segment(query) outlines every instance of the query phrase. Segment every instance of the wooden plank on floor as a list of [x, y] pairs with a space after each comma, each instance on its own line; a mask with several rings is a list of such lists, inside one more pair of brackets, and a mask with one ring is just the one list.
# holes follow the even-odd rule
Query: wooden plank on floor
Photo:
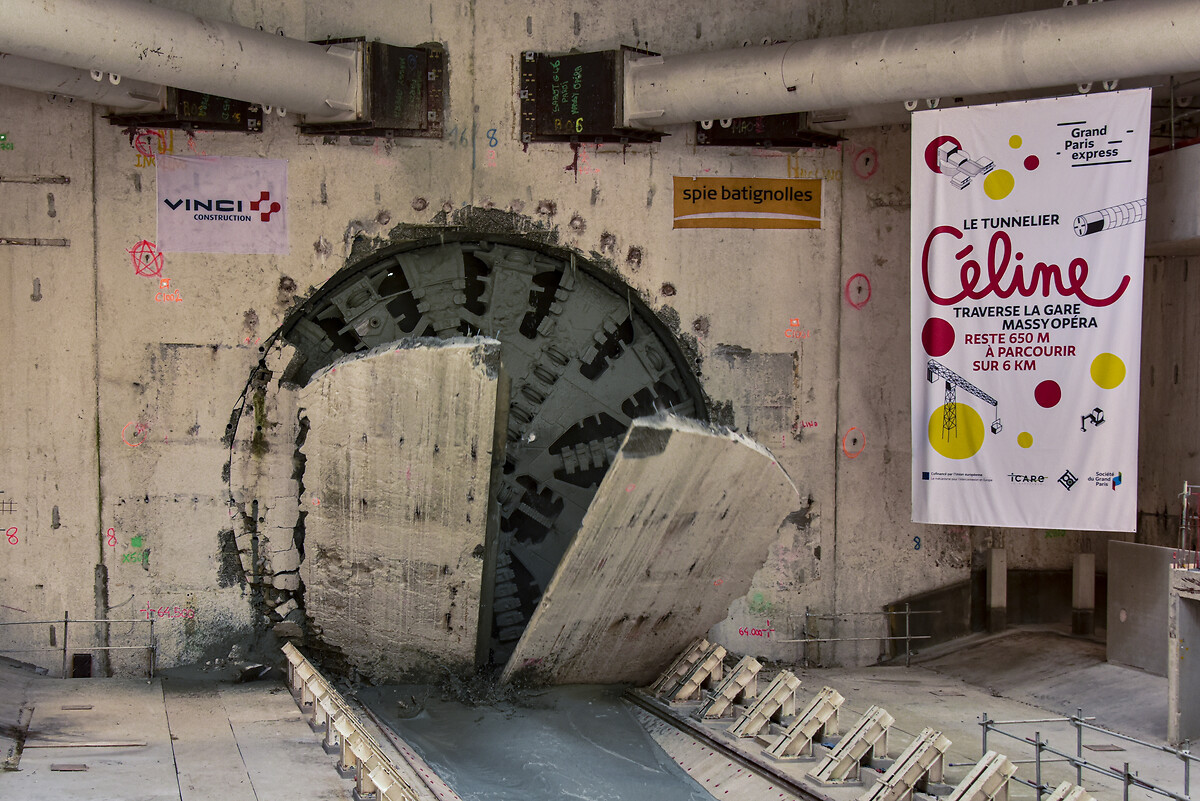
[[[31, 736], [23, 751], [18, 772], [6, 772], [0, 780], [0, 797], [18, 799], [137, 799], [141, 801], [180, 801], [160, 682], [141, 679], [84, 679], [64, 680], [40, 677], [28, 687], [27, 700], [33, 708], [28, 728]], [[88, 769], [62, 770], [51, 766], [87, 765]], [[91, 706], [86, 715], [69, 707]], [[0, 686], [8, 677], [0, 668]]]
[[81, 748], [85, 747], [108, 748], [146, 747], [147, 743], [143, 741], [83, 741], [79, 742], [65, 741], [53, 741], [27, 740], [24, 746], [26, 749], [43, 748]]

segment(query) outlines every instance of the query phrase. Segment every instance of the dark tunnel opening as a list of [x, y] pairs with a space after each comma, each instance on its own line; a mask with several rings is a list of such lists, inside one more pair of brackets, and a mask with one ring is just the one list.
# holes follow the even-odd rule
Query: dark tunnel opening
[[483, 577], [494, 588], [487, 660], [503, 666], [536, 608], [633, 419], [663, 411], [707, 421], [707, 408], [702, 390], [676, 337], [624, 282], [570, 252], [514, 237], [446, 233], [438, 238], [387, 248], [346, 267], [290, 315], [281, 330], [283, 339], [298, 349], [285, 377], [302, 385], [316, 372], [345, 355], [416, 337], [492, 336], [500, 341], [502, 367], [511, 381], [504, 457], [497, 477], [499, 489], [491, 501], [499, 519], [493, 575]]

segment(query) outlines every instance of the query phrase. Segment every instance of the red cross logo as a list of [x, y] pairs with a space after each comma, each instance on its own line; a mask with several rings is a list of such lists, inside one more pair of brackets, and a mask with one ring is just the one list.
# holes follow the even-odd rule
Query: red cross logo
[[260, 194], [260, 198], [254, 201], [250, 201], [249, 205], [251, 210], [256, 212], [260, 212], [260, 219], [264, 222], [269, 222], [272, 214], [281, 210], [281, 205], [277, 202], [271, 200], [268, 210], [264, 212], [260, 210], [260, 206], [264, 203], [270, 200], [270, 192], [263, 190]]

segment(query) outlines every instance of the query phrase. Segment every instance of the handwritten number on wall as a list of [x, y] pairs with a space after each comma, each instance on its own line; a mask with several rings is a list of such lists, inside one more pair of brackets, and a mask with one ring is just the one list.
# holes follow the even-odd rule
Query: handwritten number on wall
[[914, 542], [914, 550], [921, 550], [921, 538], [918, 536], [914, 536], [913, 540]]
[[19, 543], [18, 535], [18, 528], [14, 526], [7, 529], [6, 535], [10, 545], [15, 545]]

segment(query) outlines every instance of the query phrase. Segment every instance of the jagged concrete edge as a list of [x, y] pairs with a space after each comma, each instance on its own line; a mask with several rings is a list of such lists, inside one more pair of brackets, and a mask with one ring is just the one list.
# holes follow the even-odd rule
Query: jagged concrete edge
[[724, 437], [737, 441], [770, 459], [785, 477], [795, 493], [799, 497], [799, 490], [787, 471], [769, 449], [750, 437], [719, 424], [709, 423], [664, 412], [660, 412], [655, 415], [634, 419], [622, 439], [618, 452], [624, 451], [637, 427], [661, 430], [676, 430], [685, 432], [700, 433]]
[[371, 349], [344, 355], [328, 365], [315, 372], [304, 387], [310, 386], [335, 368], [360, 360], [369, 358], [389, 351], [428, 348], [444, 349], [455, 348], [469, 349], [482, 346], [486, 349], [495, 349], [498, 354], [501, 343], [495, 338], [484, 336], [472, 337], [459, 336], [450, 338], [430, 337], [408, 337], [373, 347]]
[[[655, 415], [636, 419], [632, 421], [618, 451], [624, 451], [636, 429], [676, 431], [725, 437], [743, 444], [770, 459], [799, 498], [799, 491], [787, 472], [769, 450], [749, 437], [723, 426], [661, 412]], [[554, 589], [560, 577], [559, 567], [568, 563], [573, 551], [580, 545], [578, 539], [574, 538], [561, 558], [550, 582], [543, 592], [543, 598], [548, 597]], [[510, 682], [527, 669], [515, 665], [512, 661], [519, 649], [520, 639], [517, 647], [501, 672], [501, 681]], [[532, 629], [542, 613], [542, 607], [540, 603], [526, 626], [526, 631]], [[600, 494], [599, 490], [585, 511], [584, 522], [591, 512], [596, 499]], [[609, 470], [602, 479], [602, 483], [611, 479], [613, 471]]]

